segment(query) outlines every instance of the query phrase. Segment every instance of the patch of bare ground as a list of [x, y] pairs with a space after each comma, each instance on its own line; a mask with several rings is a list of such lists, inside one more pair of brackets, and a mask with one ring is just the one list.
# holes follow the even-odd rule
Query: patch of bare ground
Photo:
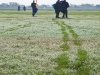
[[82, 48], [86, 50], [95, 49], [100, 49], [100, 39], [87, 38], [81, 38], [83, 37], [75, 39], [74, 38], [70, 38], [68, 42], [68, 44], [72, 47], [78, 47], [80, 46], [75, 46], [73, 42], [75, 40], [77, 40], [81, 42], [82, 44]]

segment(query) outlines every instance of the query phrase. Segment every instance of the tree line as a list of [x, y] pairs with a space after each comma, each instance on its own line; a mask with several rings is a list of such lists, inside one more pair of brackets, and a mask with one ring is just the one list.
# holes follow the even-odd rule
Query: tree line
[[[100, 8], [100, 4], [95, 5], [93, 4], [82, 4], [78, 5], [74, 4], [70, 4], [70, 7], [68, 8]], [[0, 4], [0, 8], [3, 8], [1, 9], [6, 8], [17, 8], [18, 6], [22, 7], [26, 5], [22, 5], [16, 2], [10, 2], [8, 3], [4, 3]], [[47, 8], [52, 8], [52, 5], [49, 5], [43, 4], [38, 6], [40, 7], [38, 8], [44, 8], [42, 9]], [[25, 7], [27, 8], [27, 9], [32, 7], [30, 5]]]

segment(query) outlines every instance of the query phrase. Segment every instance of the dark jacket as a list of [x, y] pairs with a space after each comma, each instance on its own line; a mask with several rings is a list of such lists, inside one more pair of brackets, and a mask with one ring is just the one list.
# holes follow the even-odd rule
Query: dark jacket
[[59, 2], [57, 1], [55, 5], [55, 10], [61, 10], [61, 2]]
[[31, 6], [33, 9], [36, 8], [36, 3], [31, 3]]
[[68, 6], [69, 8], [69, 3], [64, 1], [62, 3], [62, 10], [67, 10]]

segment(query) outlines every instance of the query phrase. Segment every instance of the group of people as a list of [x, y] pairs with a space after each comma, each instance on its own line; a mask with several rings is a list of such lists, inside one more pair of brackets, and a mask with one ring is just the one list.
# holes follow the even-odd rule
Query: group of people
[[[56, 18], [60, 18], [59, 15], [60, 12], [64, 13], [63, 14], [62, 18], [64, 18], [64, 17], [68, 18], [68, 12], [67, 8], [69, 7], [69, 3], [67, 2], [65, 1], [67, 0], [57, 0], [57, 1], [54, 5], [53, 3], [54, 10], [55, 8]], [[32, 10], [32, 16], [34, 16], [38, 10], [37, 5], [37, 1], [36, 4], [34, 0], [33, 1], [31, 4]]]
[[62, 18], [66, 17], [67, 19], [68, 17], [68, 12], [67, 8], [69, 7], [69, 3], [67, 2], [65, 1], [67, 0], [57, 0], [57, 1], [54, 5], [53, 3], [54, 10], [55, 8], [56, 18], [59, 18], [59, 13], [62, 12], [63, 14]]
[[[24, 6], [23, 5], [23, 10], [26, 11], [26, 7]], [[20, 6], [18, 6], [18, 11], [20, 11]]]

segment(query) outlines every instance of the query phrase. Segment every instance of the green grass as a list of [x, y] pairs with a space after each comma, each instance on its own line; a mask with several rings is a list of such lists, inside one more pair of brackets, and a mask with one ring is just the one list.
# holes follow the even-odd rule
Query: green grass
[[63, 68], [68, 68], [68, 66], [69, 60], [67, 59], [69, 59], [66, 54], [63, 54], [59, 55], [56, 59], [56, 63], [57, 61], [58, 65], [56, 68], [58, 70], [62, 69]]
[[81, 49], [78, 49], [78, 58], [79, 56], [78, 61], [75, 67], [77, 68], [77, 75], [89, 75], [90, 71], [90, 68], [87, 63], [88, 63], [88, 56], [86, 51]]
[[[98, 11], [91, 10], [91, 11], [82, 10], [82, 11], [69, 10], [68, 19], [55, 19], [55, 11], [53, 10], [39, 10], [37, 14], [33, 17], [32, 18], [31, 11], [32, 10], [27, 10], [26, 12], [22, 11], [18, 12], [17, 10], [10, 11], [6, 10], [2, 10], [1, 12], [0, 10], [0, 75], [99, 75], [100, 73], [100, 24], [100, 12]], [[62, 13], [60, 13], [60, 17], [62, 17]]]

